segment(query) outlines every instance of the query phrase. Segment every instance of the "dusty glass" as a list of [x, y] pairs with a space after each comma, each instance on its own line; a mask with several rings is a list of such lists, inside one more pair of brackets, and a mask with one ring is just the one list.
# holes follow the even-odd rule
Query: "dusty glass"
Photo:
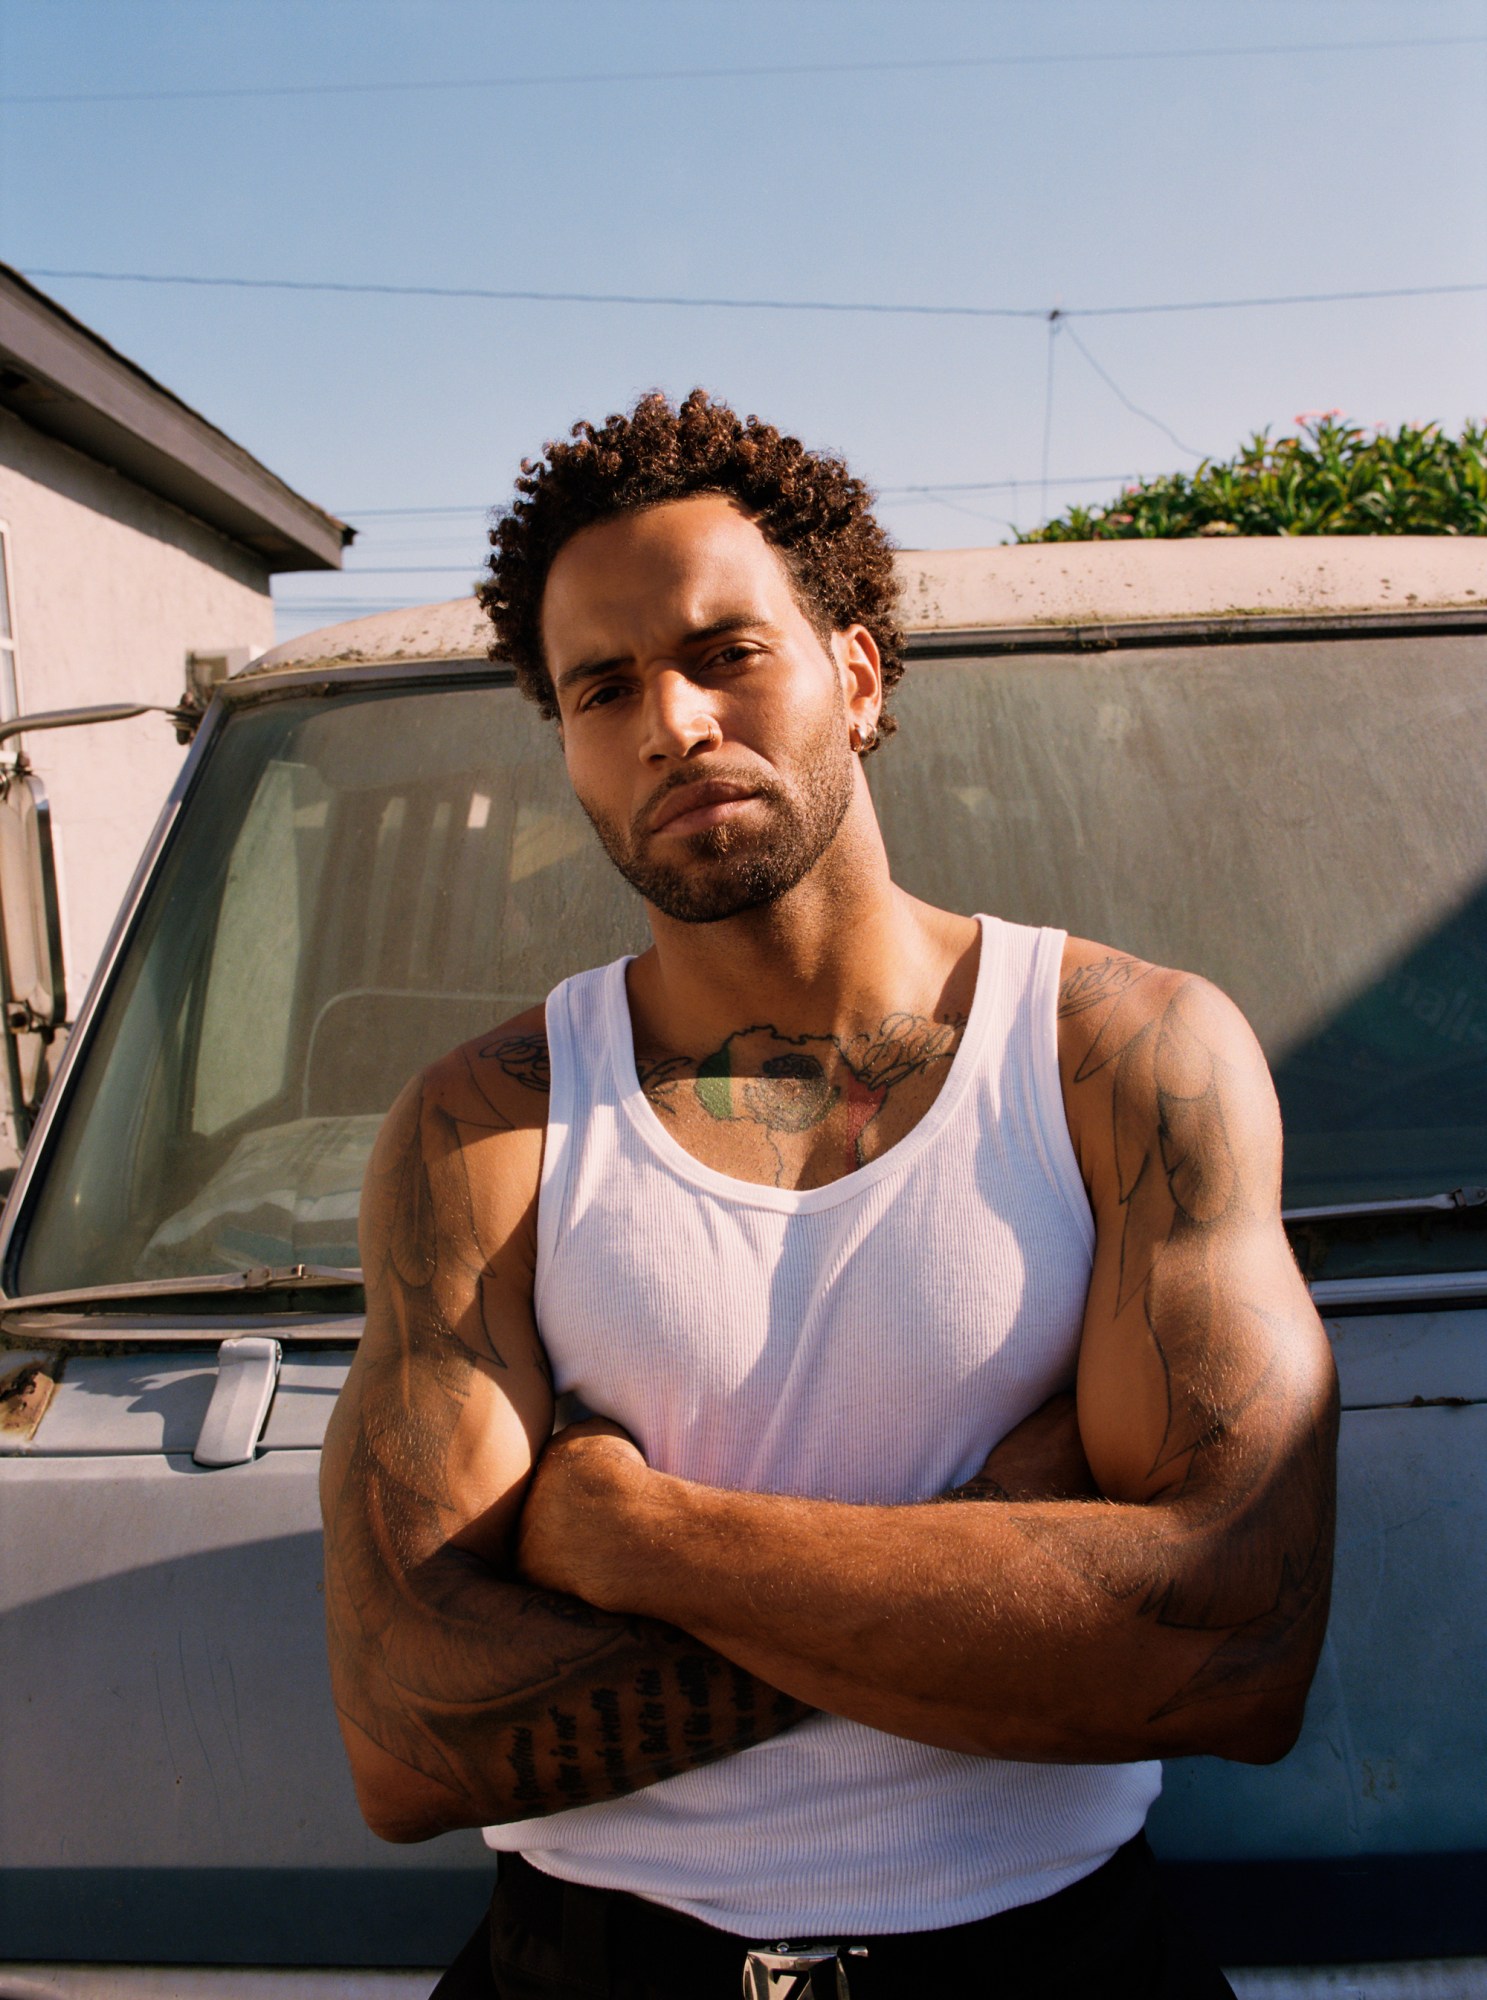
[[22, 1294], [298, 1263], [354, 1267], [359, 1186], [376, 1129], [401, 1087], [423, 1064], [535, 1003], [566, 973], [634, 948], [644, 931], [639, 905], [605, 860], [572, 796], [553, 731], [508, 686], [429, 684], [278, 700], [232, 712], [206, 755], [89, 1045], [25, 1229], [9, 1289]]
[[900, 694], [901, 732], [871, 764], [895, 872], [912, 891], [955, 908], [984, 908], [1023, 922], [1049, 924], [1216, 980], [1250, 1016], [1275, 1070], [1286, 1124], [1286, 1197], [1294, 1206], [1371, 1201], [1487, 1183], [1487, 734], [1487, 637], [1436, 633], [1417, 638], [1290, 638], [1262, 643], [1037, 654], [913, 665]]

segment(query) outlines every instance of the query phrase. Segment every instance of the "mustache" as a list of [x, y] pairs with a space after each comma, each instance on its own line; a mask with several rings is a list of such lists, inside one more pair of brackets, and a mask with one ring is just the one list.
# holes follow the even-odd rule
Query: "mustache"
[[778, 800], [781, 788], [773, 780], [742, 764], [718, 762], [705, 767], [675, 772], [656, 789], [632, 817], [630, 831], [632, 843], [639, 844], [647, 834], [652, 818], [663, 802], [674, 793], [707, 784], [736, 784], [765, 799]]

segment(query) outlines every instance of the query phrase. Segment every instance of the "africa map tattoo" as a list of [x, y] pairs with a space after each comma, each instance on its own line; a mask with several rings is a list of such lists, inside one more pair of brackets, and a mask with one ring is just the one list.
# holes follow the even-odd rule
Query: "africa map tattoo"
[[965, 1017], [951, 1014], [937, 1019], [903, 1011], [886, 1017], [876, 1030], [846, 1037], [826, 1034], [790, 1036], [772, 1024], [758, 1023], [734, 1032], [702, 1058], [657, 1053], [636, 1062], [642, 1089], [655, 1110], [670, 1121], [679, 1118], [683, 1091], [715, 1122], [744, 1122], [760, 1128], [774, 1145], [779, 1179], [785, 1176], [785, 1159], [776, 1139], [816, 1130], [835, 1114], [840, 1122], [848, 1172], [870, 1158], [865, 1137], [896, 1089], [939, 1073], [950, 1063], [964, 1031]]

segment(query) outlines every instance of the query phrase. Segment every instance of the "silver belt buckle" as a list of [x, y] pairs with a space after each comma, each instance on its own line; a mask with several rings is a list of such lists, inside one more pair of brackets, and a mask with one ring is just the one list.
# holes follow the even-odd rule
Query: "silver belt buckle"
[[[813, 1983], [815, 1972], [828, 1965], [835, 1966], [834, 2000], [850, 2000], [847, 1968], [840, 1947], [830, 1943], [803, 1943], [796, 1946], [784, 1941], [771, 1949], [753, 1948], [746, 1953], [742, 1986], [744, 2000], [832, 2000], [832, 1996]], [[866, 1947], [850, 1947], [844, 1956], [867, 1957]]]

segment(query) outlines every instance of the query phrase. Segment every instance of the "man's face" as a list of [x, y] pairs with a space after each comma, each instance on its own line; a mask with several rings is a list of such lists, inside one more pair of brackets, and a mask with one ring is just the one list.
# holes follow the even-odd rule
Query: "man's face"
[[565, 755], [576, 793], [616, 867], [652, 906], [677, 922], [712, 923], [779, 900], [811, 870], [834, 839], [862, 781], [849, 738], [854, 718], [870, 728], [877, 708], [877, 655], [870, 636], [859, 626], [823, 642], [801, 610], [784, 567], [745, 512], [723, 496], [703, 495], [630, 513], [581, 531], [558, 552], [541, 608], [544, 647], [558, 702]]

